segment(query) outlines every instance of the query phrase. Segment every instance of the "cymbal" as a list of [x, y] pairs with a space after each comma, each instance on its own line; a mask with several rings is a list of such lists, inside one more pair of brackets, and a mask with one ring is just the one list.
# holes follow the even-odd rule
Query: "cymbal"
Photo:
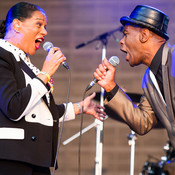
[[[123, 119], [116, 114], [110, 107], [106, 106], [105, 107], [105, 111], [108, 116], [113, 119], [120, 122], [125, 123], [126, 123]], [[143, 94], [131, 93], [126, 93], [131, 99], [133, 102], [134, 103], [139, 103], [140, 99], [142, 95]], [[158, 122], [154, 128], [152, 129], [164, 129], [164, 127], [158, 120]], [[100, 100], [100, 94], [101, 94], [100, 92], [96, 92], [96, 95], [94, 99], [95, 100], [99, 102]]]

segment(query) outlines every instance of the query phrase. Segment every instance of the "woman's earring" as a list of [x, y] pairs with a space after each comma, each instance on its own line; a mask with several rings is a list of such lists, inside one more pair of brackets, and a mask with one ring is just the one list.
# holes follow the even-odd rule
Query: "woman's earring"
[[19, 25], [18, 24], [14, 25], [16, 26], [16, 30], [15, 30], [18, 34], [19, 32]]

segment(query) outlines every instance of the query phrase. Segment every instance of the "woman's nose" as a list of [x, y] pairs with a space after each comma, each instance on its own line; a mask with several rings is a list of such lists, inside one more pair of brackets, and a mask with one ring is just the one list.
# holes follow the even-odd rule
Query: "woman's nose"
[[47, 31], [46, 28], [43, 28], [41, 32], [44, 36], [47, 35]]

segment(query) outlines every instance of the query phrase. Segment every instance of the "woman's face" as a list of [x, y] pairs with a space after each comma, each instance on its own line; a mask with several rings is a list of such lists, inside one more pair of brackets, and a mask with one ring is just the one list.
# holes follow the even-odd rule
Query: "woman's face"
[[33, 11], [32, 17], [19, 22], [19, 27], [18, 36], [17, 47], [24, 51], [26, 53], [30, 55], [31, 55], [35, 54], [36, 50], [38, 50], [41, 43], [42, 42], [44, 41], [44, 38], [47, 34], [46, 27], [47, 23], [47, 19], [46, 15], [39, 11], [35, 11], [34, 13]]

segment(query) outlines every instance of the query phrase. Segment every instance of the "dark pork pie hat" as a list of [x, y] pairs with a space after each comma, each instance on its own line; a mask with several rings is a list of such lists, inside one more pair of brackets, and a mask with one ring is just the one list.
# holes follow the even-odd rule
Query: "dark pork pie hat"
[[169, 22], [169, 18], [166, 14], [159, 10], [150, 6], [144, 5], [139, 5], [135, 7], [135, 8], [130, 15], [131, 16], [125, 16], [120, 19], [121, 24], [125, 26], [127, 24], [136, 25], [150, 29], [151, 31], [164, 38], [167, 40], [169, 39], [169, 37], [167, 33], [168, 23]]

